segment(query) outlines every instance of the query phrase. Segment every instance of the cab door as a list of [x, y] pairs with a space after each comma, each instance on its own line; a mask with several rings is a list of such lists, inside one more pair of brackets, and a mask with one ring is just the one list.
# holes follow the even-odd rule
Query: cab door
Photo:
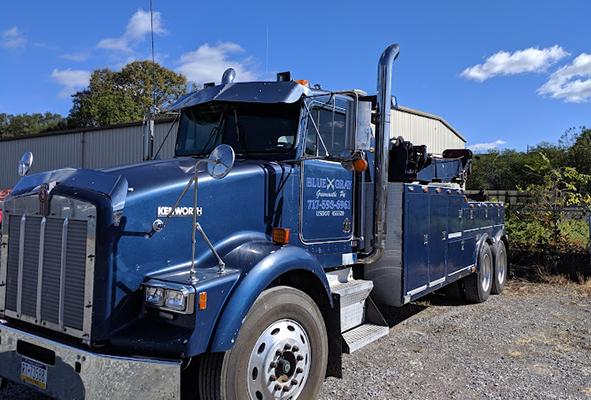
[[301, 174], [300, 231], [301, 239], [304, 244], [339, 242], [349, 241], [352, 237], [353, 217], [353, 172], [345, 170], [339, 161], [330, 161], [331, 156], [340, 156], [345, 148], [345, 113], [344, 104], [339, 108], [334, 99], [329, 104], [318, 101], [309, 102], [306, 134]]

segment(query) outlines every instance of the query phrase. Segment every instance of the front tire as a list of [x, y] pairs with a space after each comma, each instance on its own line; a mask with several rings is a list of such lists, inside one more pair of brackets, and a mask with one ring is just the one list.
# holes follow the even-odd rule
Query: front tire
[[328, 355], [328, 343], [326, 329], [321, 313], [312, 299], [304, 293], [291, 287], [279, 286], [264, 291], [257, 299], [245, 319], [233, 348], [225, 353], [210, 353], [202, 358], [198, 374], [201, 400], [215, 400], [312, 399], [316, 398], [322, 386], [326, 370]]
[[489, 243], [484, 243], [481, 248], [478, 255], [478, 261], [477, 272], [470, 275], [465, 278], [465, 291], [466, 297], [470, 302], [481, 303], [487, 300], [491, 292], [493, 276], [493, 259], [491, 249]]

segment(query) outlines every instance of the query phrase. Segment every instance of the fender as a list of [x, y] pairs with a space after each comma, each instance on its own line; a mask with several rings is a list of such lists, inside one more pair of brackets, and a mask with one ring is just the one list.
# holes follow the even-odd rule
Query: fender
[[490, 242], [492, 242], [492, 246], [496, 243], [496, 239], [492, 237], [487, 233], [484, 233], [481, 237], [477, 242], [475, 247], [474, 258], [474, 264], [476, 267], [476, 272], [480, 272], [479, 268], [478, 258], [481, 250], [485, 243]]
[[497, 233], [494, 238], [494, 242], [495, 244], [501, 241], [505, 242], [505, 243], [507, 247], [508, 241], [507, 235], [504, 228], [501, 228]]
[[[332, 308], [332, 298], [327, 278], [322, 268], [315, 258], [304, 249], [292, 246], [279, 246], [267, 241], [249, 244], [249, 250], [254, 253], [261, 252], [266, 255], [255, 264], [251, 269], [246, 272], [231, 294], [218, 321], [210, 346], [212, 352], [222, 352], [232, 349], [245, 317], [259, 295], [278, 277], [290, 271], [300, 270], [312, 272], [322, 283], [325, 289], [327, 297]], [[228, 256], [228, 265], [231, 265], [232, 252]], [[240, 254], [239, 259], [244, 255]]]

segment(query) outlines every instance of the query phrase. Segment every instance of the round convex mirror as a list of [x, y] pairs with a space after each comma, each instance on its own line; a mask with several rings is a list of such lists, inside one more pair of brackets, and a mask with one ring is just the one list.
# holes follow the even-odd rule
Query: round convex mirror
[[28, 172], [33, 162], [33, 154], [29, 151], [27, 151], [22, 157], [18, 164], [18, 174], [22, 177], [24, 177]]
[[221, 179], [225, 177], [230, 171], [233, 167], [235, 158], [235, 154], [232, 148], [229, 145], [223, 144], [214, 149], [211, 153], [209, 157], [210, 161], [207, 166], [208, 168], [208, 172], [213, 178], [217, 179]]

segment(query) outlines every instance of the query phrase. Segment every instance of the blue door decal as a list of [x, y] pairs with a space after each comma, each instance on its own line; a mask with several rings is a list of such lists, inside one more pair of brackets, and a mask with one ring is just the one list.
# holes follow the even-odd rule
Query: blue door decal
[[352, 206], [353, 176], [352, 172], [345, 170], [340, 163], [321, 160], [307, 160], [303, 162], [302, 185], [302, 199], [301, 203], [302, 213], [302, 224], [301, 231], [303, 240], [308, 243], [349, 240], [352, 236]]

